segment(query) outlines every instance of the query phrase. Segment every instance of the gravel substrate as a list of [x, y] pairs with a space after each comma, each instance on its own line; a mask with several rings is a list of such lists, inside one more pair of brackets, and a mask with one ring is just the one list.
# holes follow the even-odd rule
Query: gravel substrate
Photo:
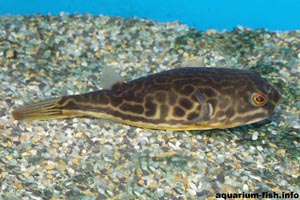
[[[142, 19], [126, 19], [102, 16], [60, 14], [59, 16], [0, 16], [0, 82], [0, 199], [161, 199], [214, 199], [217, 193], [253, 193], [292, 192], [300, 194], [300, 41], [300, 31], [295, 31], [282, 33], [263, 30], [254, 30], [238, 27], [229, 32], [216, 32], [215, 30], [197, 31], [177, 22], [163, 23]], [[283, 99], [274, 116], [263, 122], [231, 129], [203, 131], [162, 131], [137, 128], [101, 119], [79, 118], [64, 120], [36, 121], [29, 122], [13, 120], [10, 112], [13, 108], [25, 103], [70, 94], [76, 94], [96, 90], [101, 83], [101, 71], [104, 66], [111, 66], [128, 80], [152, 73], [186, 65], [199, 66], [213, 66], [244, 69], [249, 68], [257, 71], [274, 86], [279, 89]]]

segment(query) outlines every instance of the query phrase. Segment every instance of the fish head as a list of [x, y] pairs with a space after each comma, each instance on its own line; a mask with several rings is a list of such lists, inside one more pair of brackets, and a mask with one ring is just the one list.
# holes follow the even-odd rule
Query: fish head
[[215, 86], [218, 87], [218, 96], [210, 102], [209, 100], [206, 102], [211, 103], [213, 111], [211, 113], [210, 120], [206, 122], [212, 127], [229, 128], [254, 123], [265, 119], [270, 117], [274, 112], [275, 107], [281, 102], [281, 96], [279, 92], [266, 81], [257, 74], [253, 72], [247, 72], [244, 74], [239, 74], [235, 80], [231, 78], [227, 80], [224, 76], [224, 80], [221, 85]]
[[253, 73], [248, 75], [245, 79], [240, 81], [239, 85], [237, 85], [237, 91], [229, 95], [232, 102], [232, 106], [234, 110], [231, 116], [229, 111], [228, 113], [226, 122], [228, 126], [232, 127], [240, 125], [251, 124], [265, 119], [270, 117], [274, 112], [275, 108], [281, 101], [281, 96], [279, 92], [266, 81], [257, 74]]

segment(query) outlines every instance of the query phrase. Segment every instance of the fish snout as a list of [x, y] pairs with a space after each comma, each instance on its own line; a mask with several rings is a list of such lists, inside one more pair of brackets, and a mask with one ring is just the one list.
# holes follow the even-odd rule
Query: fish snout
[[269, 95], [269, 99], [274, 105], [275, 106], [279, 104], [282, 100], [281, 94], [275, 89], [273, 88], [270, 93]]

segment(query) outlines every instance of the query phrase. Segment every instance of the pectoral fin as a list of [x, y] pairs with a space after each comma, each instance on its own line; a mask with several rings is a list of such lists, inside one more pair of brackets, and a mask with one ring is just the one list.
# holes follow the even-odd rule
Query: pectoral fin
[[213, 107], [212, 107], [211, 103], [207, 103], [204, 96], [200, 90], [197, 90], [195, 94], [195, 98], [199, 101], [201, 108], [199, 112], [199, 114], [196, 118], [192, 119], [193, 122], [199, 124], [204, 123], [204, 122], [209, 120], [212, 115], [213, 111]]

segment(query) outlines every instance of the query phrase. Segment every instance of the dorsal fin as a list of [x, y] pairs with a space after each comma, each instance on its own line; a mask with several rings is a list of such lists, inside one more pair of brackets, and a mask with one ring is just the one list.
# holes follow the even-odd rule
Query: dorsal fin
[[111, 89], [113, 85], [124, 81], [124, 79], [115, 71], [113, 67], [110, 67], [106, 66], [102, 69], [101, 82], [100, 86], [104, 89]]

